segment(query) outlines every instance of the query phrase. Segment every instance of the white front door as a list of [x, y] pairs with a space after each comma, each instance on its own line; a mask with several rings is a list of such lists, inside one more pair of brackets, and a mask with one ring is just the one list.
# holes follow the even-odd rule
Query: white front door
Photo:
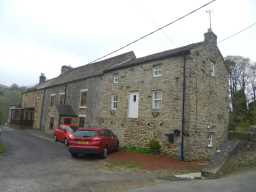
[[128, 118], [138, 118], [139, 104], [139, 92], [134, 92], [129, 94], [128, 103]]

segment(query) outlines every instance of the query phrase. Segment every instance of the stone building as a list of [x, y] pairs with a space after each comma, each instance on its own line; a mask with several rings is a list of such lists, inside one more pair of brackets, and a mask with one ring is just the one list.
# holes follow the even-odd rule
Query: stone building
[[33, 128], [39, 128], [50, 133], [68, 117], [72, 117], [80, 127], [107, 127], [113, 130], [118, 137], [121, 145], [128, 145], [146, 147], [152, 139], [160, 142], [163, 152], [182, 159], [208, 159], [226, 138], [227, 134], [228, 114], [228, 73], [222, 56], [217, 46], [217, 37], [210, 29], [204, 36], [204, 41], [197, 43], [139, 58], [136, 58], [132, 51], [124, 54], [94, 63], [75, 68], [68, 66], [62, 67], [61, 74], [57, 77], [46, 81], [44, 77], [40, 76], [40, 83], [23, 95], [22, 108], [30, 107], [34, 112], [34, 119]]

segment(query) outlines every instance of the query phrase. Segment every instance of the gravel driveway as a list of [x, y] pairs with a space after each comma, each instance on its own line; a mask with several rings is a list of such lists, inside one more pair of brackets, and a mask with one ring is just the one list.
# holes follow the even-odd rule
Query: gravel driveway
[[40, 138], [30, 134], [26, 131], [10, 129], [5, 128], [2, 134], [2, 141], [6, 146], [6, 153], [0, 157], [0, 192], [51, 192], [55, 191], [68, 192], [72, 191], [77, 192], [81, 191], [85, 192], [104, 191], [119, 192], [147, 185], [152, 185], [156, 183], [153, 177], [143, 173], [134, 173], [123, 171], [108, 171], [102, 168], [105, 161], [93, 157], [89, 158], [72, 159], [69, 153], [64, 145], [60, 143], [55, 143], [45, 139]]

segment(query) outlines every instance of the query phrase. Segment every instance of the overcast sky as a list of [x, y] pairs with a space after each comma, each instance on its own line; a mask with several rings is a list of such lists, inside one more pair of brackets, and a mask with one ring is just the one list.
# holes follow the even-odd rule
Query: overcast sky
[[[46, 73], [47, 79], [59, 75], [61, 66], [64, 65], [70, 65], [73, 67], [83, 65], [153, 30], [158, 27], [167, 23], [177, 18], [209, 1], [209, 0], [109, 0], [87, 0], [0, 0], [0, 84], [10, 85], [13, 83], [20, 85], [30, 86], [38, 82], [38, 78], [41, 72]], [[230, 35], [255, 22], [256, 22], [256, 0], [217, 0], [216, 2], [181, 21], [117, 53], [118, 54], [133, 50], [138, 57], [174, 48], [203, 40], [203, 35], [209, 27], [209, 21], [206, 10], [212, 9], [212, 28], [220, 40]], [[256, 61], [256, 26], [218, 45], [224, 56], [231, 55], [240, 55]]]

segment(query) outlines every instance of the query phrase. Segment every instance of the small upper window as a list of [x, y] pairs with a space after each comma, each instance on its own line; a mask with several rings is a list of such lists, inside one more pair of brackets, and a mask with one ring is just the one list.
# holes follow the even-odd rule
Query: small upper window
[[86, 88], [85, 90], [81, 90], [80, 93], [80, 107], [86, 107], [87, 103], [87, 91], [88, 91]]
[[158, 77], [162, 76], [161, 69], [161, 65], [160, 64], [158, 65], [154, 65], [153, 68], [152, 73], [153, 71], [153, 77]]
[[59, 104], [65, 104], [65, 93], [59, 93]]
[[211, 69], [210, 73], [211, 71], [211, 76], [214, 77], [215, 75], [216, 70], [215, 69], [215, 62], [209, 59], [210, 63], [210, 71]]
[[111, 110], [115, 110], [113, 111], [117, 110], [118, 100], [118, 96], [114, 95], [111, 97]]
[[55, 104], [56, 96], [57, 95], [53, 94], [51, 95], [50, 96], [50, 106], [54, 106]]
[[152, 96], [152, 109], [155, 110], [160, 110], [162, 101], [162, 92], [160, 91], [153, 91]]
[[118, 74], [114, 74], [113, 77], [113, 84], [118, 84], [119, 82], [119, 78]]

